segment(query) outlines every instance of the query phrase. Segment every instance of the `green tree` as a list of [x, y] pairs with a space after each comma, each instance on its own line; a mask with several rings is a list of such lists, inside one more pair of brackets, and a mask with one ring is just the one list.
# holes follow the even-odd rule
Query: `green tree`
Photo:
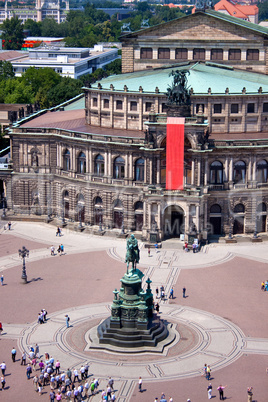
[[268, 1], [262, 1], [264, 2], [260, 2], [257, 4], [259, 9], [259, 22], [263, 21], [268, 19]]
[[69, 77], [63, 77], [59, 84], [52, 88], [50, 90], [47, 95], [49, 106], [50, 107], [58, 105], [65, 101], [74, 97], [78, 95], [82, 92], [81, 88], [82, 86], [82, 82], [78, 80], [75, 80]]
[[55, 72], [55, 71], [47, 67], [38, 69], [31, 67], [22, 75], [22, 81], [23, 81], [25, 85], [30, 85], [33, 89], [34, 93], [38, 93], [39, 89], [44, 89], [44, 91], [48, 91], [59, 83], [61, 79], [61, 76]]
[[24, 24], [24, 29], [30, 31], [30, 36], [41, 36], [41, 22], [37, 22], [33, 20], [29, 19], [27, 19]]
[[22, 22], [15, 16], [10, 19], [6, 19], [2, 24], [2, 28], [1, 26], [2, 32], [2, 40], [4, 40], [4, 49], [9, 50], [20, 50], [22, 46], [24, 38], [23, 27]]
[[7, 61], [0, 61], [0, 80], [6, 80], [15, 76], [13, 69], [13, 67], [11, 63]]

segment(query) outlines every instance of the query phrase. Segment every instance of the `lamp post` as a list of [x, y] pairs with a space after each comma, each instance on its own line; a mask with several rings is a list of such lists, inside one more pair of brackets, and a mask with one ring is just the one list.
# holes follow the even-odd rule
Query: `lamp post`
[[21, 278], [24, 282], [26, 285], [27, 281], [27, 276], [26, 271], [25, 258], [29, 256], [29, 250], [24, 246], [20, 249], [18, 250], [20, 258], [21, 257], [22, 257], [23, 263], [22, 270], [22, 274]]
[[64, 200], [62, 200], [62, 225], [65, 225], [64, 208]]
[[79, 229], [83, 228], [82, 227], [82, 208], [83, 208], [81, 204], [78, 204], [78, 213], [79, 225]]
[[229, 219], [229, 234], [228, 239], [231, 240], [232, 238], [233, 221], [233, 219], [231, 216]]
[[122, 219], [121, 234], [122, 235], [124, 235], [125, 231], [124, 230], [124, 210], [123, 212], [122, 215], [123, 213]]
[[101, 209], [98, 209], [99, 221], [99, 232], [102, 232], [102, 216]]

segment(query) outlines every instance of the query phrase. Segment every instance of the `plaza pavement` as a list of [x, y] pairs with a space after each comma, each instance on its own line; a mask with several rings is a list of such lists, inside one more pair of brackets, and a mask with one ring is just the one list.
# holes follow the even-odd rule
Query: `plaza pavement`
[[[0, 398], [5, 393], [5, 401], [25, 400], [30, 402], [41, 398], [33, 392], [32, 382], [26, 380], [25, 369], [17, 362], [12, 365], [10, 354], [12, 346], [16, 343], [18, 354], [36, 342], [40, 345], [41, 354], [48, 352], [60, 360], [62, 369], [70, 367], [81, 367], [81, 363], [90, 362], [90, 374], [101, 379], [101, 387], [105, 388], [108, 376], [114, 376], [118, 401], [152, 401], [163, 392], [175, 401], [185, 401], [190, 397], [192, 402], [207, 400], [206, 386], [208, 382], [201, 376], [203, 363], [211, 364], [213, 377], [213, 396], [219, 383], [227, 383], [226, 397], [239, 402], [247, 399], [246, 386], [254, 386], [254, 400], [261, 402], [267, 401], [267, 377], [266, 372], [268, 349], [267, 294], [260, 291], [260, 282], [268, 278], [267, 261], [267, 243], [213, 244], [206, 246], [197, 254], [183, 252], [180, 244], [172, 249], [151, 250], [151, 256], [140, 242], [140, 268], [145, 274], [144, 279], [151, 278], [153, 291], [163, 284], [167, 294], [173, 285], [176, 298], [159, 303], [161, 317], [178, 329], [181, 340], [161, 357], [154, 354], [138, 355], [124, 355], [91, 350], [87, 328], [108, 316], [114, 288], [119, 287], [121, 278], [126, 268], [124, 262], [126, 240], [97, 236], [64, 230], [61, 238], [55, 237], [55, 227], [51, 225], [20, 222], [13, 222], [11, 231], [1, 230], [0, 240], [0, 266], [5, 278], [6, 285], [0, 288], [0, 316], [4, 329], [0, 342], [0, 360], [6, 360], [8, 366], [7, 389], [0, 392]], [[17, 250], [24, 245], [31, 251], [26, 263], [29, 283], [25, 285], [21, 283], [21, 262]], [[41, 308], [47, 308], [49, 320], [45, 325], [36, 325], [37, 314]], [[50, 247], [53, 243], [56, 248], [60, 242], [64, 244], [66, 255], [50, 257]], [[146, 391], [139, 393], [137, 387], [137, 379], [141, 374]], [[65, 313], [71, 317], [71, 328], [65, 329]], [[182, 298], [182, 286], [187, 288], [187, 298]], [[42, 399], [48, 399], [47, 386]], [[92, 398], [93, 402], [101, 400], [99, 395]]]

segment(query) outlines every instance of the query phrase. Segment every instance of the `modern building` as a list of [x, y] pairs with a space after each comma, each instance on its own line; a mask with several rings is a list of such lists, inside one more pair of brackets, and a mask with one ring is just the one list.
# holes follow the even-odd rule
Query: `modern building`
[[16, 76], [21, 76], [29, 67], [42, 68], [46, 67], [51, 68], [61, 75], [66, 77], [70, 77], [75, 79], [87, 74], [94, 72], [97, 68], [101, 68], [118, 58], [118, 49], [110, 48], [105, 48], [99, 45], [95, 45], [93, 49], [87, 48], [72, 48], [53, 46], [45, 46], [36, 48], [28, 49], [28, 57], [25, 57], [25, 53], [20, 59], [10, 60], [11, 62]]
[[[252, 49], [254, 37], [259, 39], [259, 52], [266, 52], [264, 36], [266, 31], [254, 30], [253, 24], [228, 17], [214, 11], [205, 11], [188, 17], [188, 26], [183, 18], [157, 27], [158, 39], [155, 30], [147, 29], [125, 36], [123, 43], [123, 66], [132, 72], [107, 78], [85, 89], [85, 104], [81, 99], [48, 111], [42, 111], [15, 124], [9, 131], [13, 172], [5, 177], [0, 171], [0, 177], [5, 183], [8, 213], [34, 217], [38, 215], [63, 219], [70, 225], [81, 223], [87, 231], [111, 232], [132, 231], [150, 241], [183, 235], [189, 238], [207, 239], [210, 235], [249, 235], [267, 232], [268, 186], [268, 76], [255, 72], [262, 61], [250, 62], [254, 72], [248, 71], [240, 62], [238, 70], [235, 62], [218, 64], [208, 58], [215, 46], [210, 39], [222, 37], [217, 46], [229, 45], [239, 49]], [[192, 37], [182, 42], [186, 49], [199, 49], [202, 43], [208, 60], [181, 60], [176, 64], [168, 59], [165, 67], [154, 57], [156, 69], [146, 68], [148, 60], [139, 61], [142, 48], [152, 49], [152, 55], [158, 55], [160, 45], [173, 51], [188, 35]], [[188, 79], [185, 86], [191, 95], [191, 106], [173, 104], [169, 88], [179, 90], [182, 82], [174, 79], [181, 74]], [[179, 146], [178, 158], [174, 153], [170, 141], [170, 126], [176, 121], [176, 114], [180, 120], [180, 137], [173, 143], [174, 149]], [[170, 166], [177, 163], [176, 158], [180, 163], [180, 184], [176, 188], [170, 181]]]

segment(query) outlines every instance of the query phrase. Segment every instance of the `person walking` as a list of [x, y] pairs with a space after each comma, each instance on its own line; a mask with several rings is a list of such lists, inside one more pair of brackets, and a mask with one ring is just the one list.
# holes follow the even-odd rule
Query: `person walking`
[[224, 400], [224, 389], [227, 387], [225, 386], [220, 385], [217, 389], [219, 392], [219, 398], [220, 400]]
[[140, 376], [139, 379], [138, 384], [139, 388], [139, 392], [142, 392], [142, 379]]
[[207, 388], [208, 395], [208, 399], [211, 399], [212, 397], [212, 384], [210, 383]]
[[37, 375], [35, 375], [33, 379], [33, 383], [35, 391], [38, 392], [38, 383], [39, 379]]
[[0, 366], [1, 367], [2, 375], [5, 376], [6, 365], [4, 361], [3, 361]]
[[183, 287], [183, 298], [187, 297], [186, 296], [186, 289], [187, 288]]
[[169, 298], [172, 298], [173, 300], [174, 296], [174, 291], [172, 286], [170, 290]]
[[0, 336], [2, 334], [3, 328], [1, 321], [0, 324]]
[[3, 286], [4, 281], [4, 277], [2, 273], [1, 278], [1, 285]]
[[156, 300], [159, 296], [159, 290], [157, 286], [155, 292], [156, 290]]
[[113, 385], [114, 387], [114, 380], [110, 377], [109, 377], [108, 381], [109, 387], [110, 385], [112, 392], [114, 390]]
[[16, 350], [14, 346], [11, 352], [12, 360], [14, 363], [16, 360]]
[[62, 243], [60, 246], [60, 255], [63, 255], [64, 251], [64, 247]]
[[148, 257], [150, 257], [150, 247], [148, 247]]
[[51, 249], [51, 256], [54, 256], [55, 254], [55, 248], [52, 244]]
[[24, 351], [22, 352], [21, 361], [21, 365], [26, 365], [26, 352]]
[[69, 316], [67, 314], [65, 315], [66, 321], [66, 327], [69, 328], [69, 324], [70, 320]]
[[32, 372], [32, 368], [31, 368], [30, 364], [28, 364], [26, 370], [26, 374], [28, 381], [30, 378], [30, 376]]
[[253, 392], [252, 393], [253, 387], [249, 387], [247, 388], [248, 402], [252, 402]]
[[3, 374], [1, 377], [1, 382], [2, 390], [6, 389], [5, 388], [6, 380], [5, 381], [5, 377]]
[[211, 369], [209, 365], [208, 364], [206, 371], [206, 379], [209, 380], [210, 380], [211, 373]]
[[9, 220], [8, 225], [8, 229], [11, 230], [11, 222]]

